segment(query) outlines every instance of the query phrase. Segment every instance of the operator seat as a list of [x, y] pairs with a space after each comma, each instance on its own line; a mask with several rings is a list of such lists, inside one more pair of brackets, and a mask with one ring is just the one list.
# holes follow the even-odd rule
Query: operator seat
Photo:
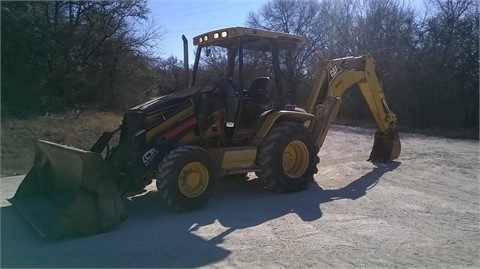
[[255, 79], [254, 79], [248, 91], [246, 91], [246, 96], [244, 97], [251, 98], [261, 98], [266, 96], [267, 92], [267, 88], [269, 81], [270, 77], [259, 77]]
[[269, 97], [268, 85], [270, 78], [268, 77], [257, 77], [252, 83], [249, 89], [244, 92], [243, 102], [241, 114], [242, 124], [245, 128], [252, 128], [259, 119], [259, 117], [262, 113], [268, 109]]

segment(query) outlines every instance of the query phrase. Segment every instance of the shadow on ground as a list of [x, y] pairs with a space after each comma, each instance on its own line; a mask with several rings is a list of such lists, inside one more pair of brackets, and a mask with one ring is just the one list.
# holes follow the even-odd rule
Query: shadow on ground
[[[367, 190], [375, 186], [383, 174], [396, 168], [401, 163], [393, 162], [386, 164], [379, 164], [370, 172], [342, 188], [334, 190], [323, 190], [314, 182], [307, 191], [291, 194], [273, 194], [261, 188], [257, 179], [248, 181], [235, 179], [222, 180], [215, 196], [207, 206], [199, 211], [187, 213], [174, 213], [164, 206], [159, 196], [153, 191], [126, 201], [126, 207], [129, 218], [111, 232], [88, 237], [59, 240], [48, 240], [40, 238], [34, 231], [10, 206], [1, 208], [1, 267], [52, 267], [104, 267], [199, 267], [223, 260], [231, 254], [230, 250], [224, 248], [222, 243], [229, 234], [238, 230], [256, 226], [291, 213], [297, 214], [303, 221], [315, 221], [322, 217], [321, 204], [340, 199], [357, 199], [365, 195]], [[226, 229], [209, 240], [196, 235], [194, 231], [204, 226], [209, 225], [217, 221]]]

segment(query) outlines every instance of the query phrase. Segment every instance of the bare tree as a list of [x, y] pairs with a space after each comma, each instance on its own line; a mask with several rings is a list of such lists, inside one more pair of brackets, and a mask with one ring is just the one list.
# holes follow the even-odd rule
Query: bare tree
[[[250, 13], [247, 22], [249, 26], [303, 35], [309, 39], [306, 45], [294, 53], [285, 55], [283, 60], [287, 81], [294, 85], [304, 85], [296, 92], [306, 98], [310, 87], [305, 86], [311, 84], [317, 75], [316, 67], [326, 59], [369, 53], [373, 55], [377, 63], [377, 72], [383, 83], [383, 88], [392, 99], [391, 108], [400, 114], [400, 126], [419, 128], [461, 128], [478, 130], [479, 89], [479, 2], [475, 0], [425, 0], [426, 13], [422, 15], [409, 0], [324, 0], [320, 1], [298, 0], [270, 0], [257, 11]], [[344, 96], [340, 116], [351, 119], [367, 119], [369, 114], [360, 94], [355, 91], [350, 91]]]
[[418, 119], [417, 125], [432, 126], [439, 126], [451, 128], [474, 128], [478, 130], [479, 88], [479, 3], [474, 0], [433, 0], [427, 2], [433, 13], [427, 18], [421, 32], [421, 46], [418, 54], [419, 72], [414, 74], [414, 78], [421, 83], [417, 88], [418, 95], [425, 101], [424, 105], [418, 107], [417, 112], [426, 116]]
[[305, 80], [312, 59], [316, 53], [323, 50], [327, 43], [326, 34], [326, 29], [329, 25], [327, 21], [329, 12], [331, 11], [331, 4], [326, 1], [321, 2], [313, 0], [276, 0], [267, 2], [258, 12], [250, 12], [247, 21], [247, 25], [257, 28], [278, 31], [293, 34], [302, 35], [307, 38], [307, 43], [295, 51], [288, 52], [282, 55], [283, 59], [282, 62], [285, 68], [284, 74], [288, 87], [297, 93], [306, 91], [305, 86], [300, 84]]

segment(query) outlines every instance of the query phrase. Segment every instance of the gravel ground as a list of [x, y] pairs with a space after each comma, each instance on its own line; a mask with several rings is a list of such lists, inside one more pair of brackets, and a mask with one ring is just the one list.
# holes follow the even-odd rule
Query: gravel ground
[[480, 241], [479, 142], [472, 140], [457, 140], [401, 133], [402, 151], [398, 161], [387, 164], [375, 164], [366, 161], [373, 143], [374, 129], [333, 126], [320, 153], [319, 171], [309, 189], [303, 192], [291, 194], [274, 194], [260, 188], [256, 179], [249, 180], [235, 179], [223, 180], [215, 196], [208, 205], [199, 211], [181, 214], [171, 212], [162, 203], [151, 184], [145, 194], [125, 200], [129, 219], [110, 232], [89, 237], [61, 240], [42, 240], [29, 225], [16, 213], [5, 199], [12, 196], [22, 178], [14, 177], [1, 179], [1, 267], [136, 267], [277, 268], [322, 268], [326, 267], [345, 268], [480, 268]]

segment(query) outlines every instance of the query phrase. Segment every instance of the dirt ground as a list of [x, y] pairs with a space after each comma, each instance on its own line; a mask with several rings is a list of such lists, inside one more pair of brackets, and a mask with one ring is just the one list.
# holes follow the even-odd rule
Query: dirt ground
[[1, 179], [1, 267], [139, 267], [274, 268], [380, 268], [480, 268], [480, 239], [479, 142], [472, 140], [456, 140], [401, 133], [402, 153], [397, 161], [387, 164], [375, 164], [366, 161], [373, 143], [373, 129], [333, 126], [320, 153], [319, 172], [307, 191], [291, 194], [274, 194], [260, 188], [257, 180], [224, 180], [210, 203], [199, 211], [181, 214], [172, 212], [163, 204], [151, 185], [148, 193], [126, 200], [128, 219], [111, 232], [88, 237], [63, 240], [44, 240], [16, 213], [5, 199], [12, 196], [22, 178], [17, 177]]

